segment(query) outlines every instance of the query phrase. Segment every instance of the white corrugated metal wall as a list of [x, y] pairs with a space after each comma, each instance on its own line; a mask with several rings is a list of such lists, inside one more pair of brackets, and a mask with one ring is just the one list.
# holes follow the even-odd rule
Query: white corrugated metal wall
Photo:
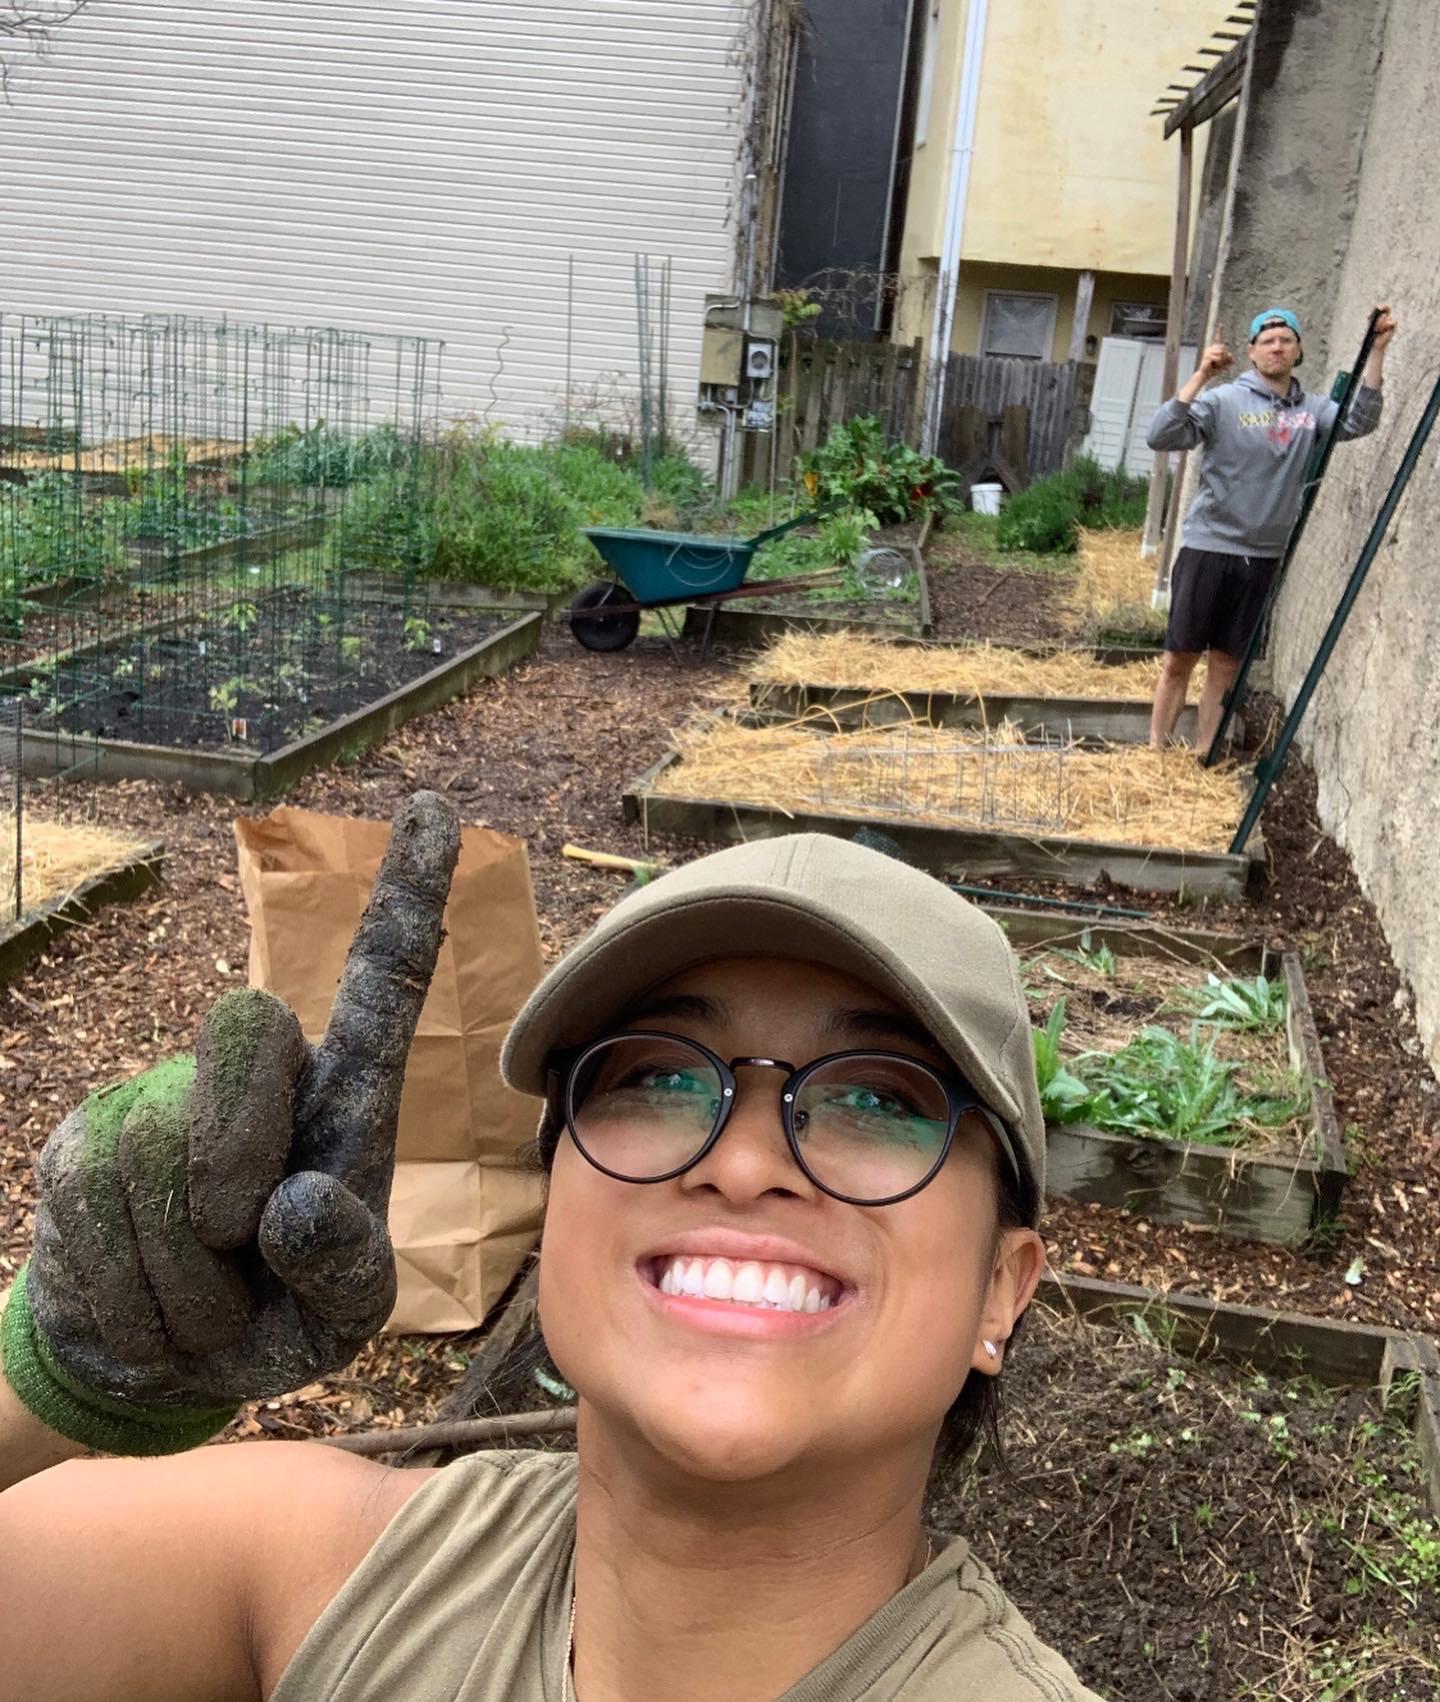
[[0, 105], [0, 312], [181, 312], [430, 336], [445, 340], [444, 412], [480, 412], [518, 435], [538, 432], [561, 411], [566, 373], [568, 259], [574, 256], [573, 374], [577, 391], [633, 386], [637, 365], [633, 254], [674, 256], [674, 308], [670, 372], [676, 426], [693, 430], [703, 293], [733, 287], [736, 204], [753, 0], [187, 0], [98, 0], [56, 33], [48, 58], [19, 60], [9, 106]]

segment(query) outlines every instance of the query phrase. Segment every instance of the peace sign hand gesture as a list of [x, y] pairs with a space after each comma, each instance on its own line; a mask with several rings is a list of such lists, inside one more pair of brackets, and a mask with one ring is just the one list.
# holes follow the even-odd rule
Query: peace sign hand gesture
[[197, 1052], [92, 1095], [51, 1135], [36, 1164], [40, 1190], [33, 1251], [4, 1323], [4, 1373], [24, 1403], [53, 1430], [94, 1448], [126, 1453], [163, 1453], [186, 1447], [219, 1429], [242, 1401], [278, 1395], [343, 1366], [383, 1324], [394, 1303], [396, 1276], [386, 1219], [405, 1062], [439, 951], [443, 913], [459, 849], [459, 823], [439, 796], [420, 792], [398, 811], [387, 852], [347, 958], [327, 1033], [318, 1048], [308, 1045], [290, 1008], [260, 990], [239, 990], [222, 997], [202, 1026]]

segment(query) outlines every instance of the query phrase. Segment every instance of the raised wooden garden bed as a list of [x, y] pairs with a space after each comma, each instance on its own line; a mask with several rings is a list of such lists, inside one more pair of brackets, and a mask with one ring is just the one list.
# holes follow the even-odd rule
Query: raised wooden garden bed
[[[568, 609], [573, 592], [538, 592], [517, 590], [458, 582], [420, 580], [416, 584], [428, 602], [451, 608], [469, 608], [493, 611], [540, 612], [548, 617], [563, 609]], [[362, 573], [345, 573], [346, 589], [362, 597], [394, 595], [394, 579]]]
[[106, 905], [132, 901], [160, 880], [163, 871], [164, 845], [158, 841], [141, 846], [127, 856], [95, 872], [70, 891], [41, 904], [0, 929], [0, 985], [15, 978], [30, 960], [44, 951], [55, 935], [81, 925]]
[[[936, 727], [997, 728], [1008, 722], [1026, 738], [1107, 743], [1148, 742], [1151, 709], [1160, 669], [1154, 657], [1128, 656], [1116, 659], [1081, 649], [1044, 649], [988, 644], [909, 644], [857, 635], [790, 634], [755, 658], [750, 669], [750, 704], [755, 713], [783, 723], [814, 715], [843, 730], [907, 724]], [[1196, 710], [1187, 706], [1178, 731], [1193, 740]]]
[[[480, 680], [504, 673], [539, 648], [544, 616], [533, 611], [505, 621], [498, 630], [394, 690], [308, 734], [263, 754], [237, 746], [213, 749], [160, 745], [104, 737], [94, 741], [94, 760], [86, 764], [86, 776], [104, 781], [139, 778], [178, 784], [190, 790], [223, 794], [247, 801], [263, 800], [285, 790], [304, 773], [353, 755], [378, 742], [407, 721], [462, 695]], [[75, 735], [25, 728], [22, 761], [25, 773], [57, 778], [71, 769]], [[115, 647], [113, 639], [96, 649]]]
[[1186, 1293], [1161, 1291], [1067, 1274], [1043, 1278], [1035, 1298], [1089, 1319], [1141, 1320], [1144, 1327], [1190, 1358], [1213, 1357], [1283, 1377], [1310, 1376], [1326, 1387], [1377, 1389], [1388, 1399], [1397, 1378], [1414, 1379], [1414, 1434], [1430, 1507], [1440, 1516], [1440, 1347], [1425, 1335], [1214, 1300]]
[[1037, 953], [1083, 947], [1088, 954], [1108, 950], [1117, 960], [1113, 992], [1102, 988], [1099, 997], [1126, 1012], [1134, 1000], [1123, 970], [1126, 959], [1188, 966], [1185, 980], [1198, 983], [1209, 968], [1233, 977], [1263, 975], [1283, 983], [1285, 994], [1284, 1058], [1308, 1091], [1303, 1138], [1296, 1147], [1272, 1142], [1275, 1150], [1232, 1148], [1102, 1130], [1075, 1123], [1047, 1123], [1048, 1193], [1135, 1212], [1156, 1221], [1197, 1225], [1223, 1233], [1287, 1245], [1300, 1244], [1316, 1227], [1337, 1215], [1348, 1174], [1346, 1155], [1299, 958], [1235, 938], [1145, 926], [1090, 925], [1060, 917], [986, 906], [1000, 920], [1023, 963]]
[[666, 779], [682, 759], [672, 751], [627, 786], [622, 798], [623, 818], [644, 830], [721, 845], [800, 832], [819, 832], [850, 839], [881, 835], [907, 860], [933, 872], [965, 879], [1030, 879], [1085, 887], [1102, 878], [1123, 886], [1155, 892], [1209, 894], [1227, 898], [1244, 897], [1263, 865], [1264, 847], [1258, 828], [1243, 853], [1193, 851], [979, 827], [943, 826], [897, 816], [881, 816], [802, 804], [790, 809], [732, 799], [680, 796], [666, 790]]
[[128, 547], [128, 553], [141, 568], [175, 571], [183, 575], [188, 569], [213, 566], [228, 561], [244, 561], [252, 554], [262, 551], [266, 560], [281, 552], [319, 542], [325, 536], [326, 522], [320, 515], [281, 520], [274, 524], [207, 544], [177, 549], [160, 542], [135, 540]]
[[[821, 685], [788, 686], [751, 682], [750, 691], [752, 710], [774, 720], [796, 720], [817, 710], [841, 728], [872, 727], [918, 722], [938, 727], [986, 727], [1008, 721], [1016, 725], [1027, 739], [1061, 739], [1102, 743], [1145, 743], [1149, 738], [1152, 702], [1138, 699], [1047, 698], [994, 694], [981, 696], [939, 692], [889, 691]], [[1177, 725], [1177, 735], [1193, 743], [1197, 710], [1187, 705]]]

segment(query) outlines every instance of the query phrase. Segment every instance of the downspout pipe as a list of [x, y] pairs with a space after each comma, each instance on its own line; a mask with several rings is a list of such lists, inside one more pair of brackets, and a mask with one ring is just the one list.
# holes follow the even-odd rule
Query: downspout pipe
[[971, 166], [973, 157], [989, 0], [969, 0], [960, 84], [950, 158], [948, 196], [939, 267], [937, 301], [928, 351], [929, 384], [921, 447], [925, 453], [934, 453], [943, 414], [947, 369], [957, 298]]

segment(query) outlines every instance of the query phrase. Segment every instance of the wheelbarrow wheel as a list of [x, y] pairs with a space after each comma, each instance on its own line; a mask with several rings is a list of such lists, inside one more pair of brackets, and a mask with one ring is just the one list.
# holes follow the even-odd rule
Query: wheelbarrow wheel
[[607, 604], [631, 601], [630, 595], [619, 583], [607, 581], [589, 584], [577, 594], [571, 605], [571, 631], [582, 646], [595, 652], [612, 652], [622, 650], [635, 639], [641, 621], [636, 610], [612, 614], [604, 613]]

